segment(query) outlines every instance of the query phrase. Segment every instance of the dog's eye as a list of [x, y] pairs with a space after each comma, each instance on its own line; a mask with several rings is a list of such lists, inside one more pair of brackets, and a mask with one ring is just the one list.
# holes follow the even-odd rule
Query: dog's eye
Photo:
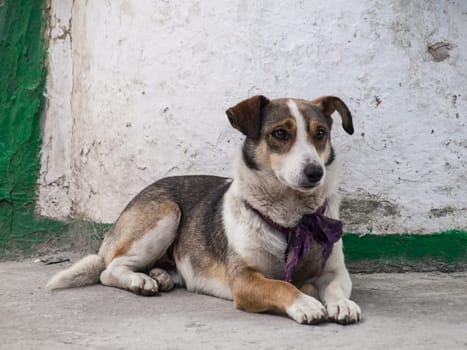
[[323, 139], [326, 135], [326, 131], [322, 129], [319, 129], [316, 134], [316, 138], [319, 140]]
[[274, 138], [279, 139], [277, 140], [285, 141], [287, 140], [289, 136], [287, 132], [283, 129], [275, 129], [272, 134]]

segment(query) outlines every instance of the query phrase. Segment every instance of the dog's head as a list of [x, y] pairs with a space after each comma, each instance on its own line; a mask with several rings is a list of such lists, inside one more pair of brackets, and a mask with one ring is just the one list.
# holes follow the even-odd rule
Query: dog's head
[[343, 101], [337, 97], [326, 96], [310, 101], [295, 99], [282, 99], [270, 100], [263, 96], [255, 96], [239, 103], [226, 111], [227, 115], [232, 126], [242, 132], [246, 137], [242, 150], [244, 163], [253, 171], [269, 171], [282, 183], [289, 187], [302, 192], [310, 192], [323, 185], [326, 175], [326, 168], [334, 161], [334, 151], [331, 144], [331, 132], [332, 120], [331, 115], [336, 111], [341, 115], [343, 129], [350, 135], [354, 132], [351, 113]]

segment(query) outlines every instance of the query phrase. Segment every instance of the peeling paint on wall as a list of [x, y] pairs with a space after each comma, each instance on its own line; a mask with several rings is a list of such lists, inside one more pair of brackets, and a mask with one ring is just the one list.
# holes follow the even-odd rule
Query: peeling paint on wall
[[72, 23], [71, 18], [73, 0], [50, 0], [50, 8], [48, 12], [48, 35], [50, 39], [48, 51], [48, 67], [49, 73], [46, 80], [47, 102], [47, 109], [46, 116], [43, 120], [42, 127], [44, 135], [41, 156], [40, 199], [39, 212], [42, 216], [64, 219], [70, 216], [73, 205], [72, 198], [74, 197], [70, 192], [71, 182], [73, 178], [72, 158], [73, 142], [73, 126], [72, 105], [71, 101], [73, 88], [73, 66], [71, 30]]
[[201, 173], [230, 175], [232, 159], [242, 138], [228, 124], [223, 111], [245, 97], [260, 93], [272, 98], [286, 96], [312, 98], [326, 94], [338, 95], [349, 105], [355, 117], [356, 134], [351, 138], [335, 127], [333, 138], [342, 166], [343, 215], [348, 231], [363, 233], [427, 233], [453, 229], [467, 230], [466, 173], [467, 48], [467, 1], [356, 1], [351, 4], [343, 0], [308, 2], [297, 1], [269, 4], [241, 1], [189, 1], [182, 4], [148, 1], [76, 2], [52, 0], [52, 40], [49, 58], [57, 64], [52, 65], [48, 83], [49, 105], [45, 125], [39, 212], [57, 218], [77, 217], [106, 222], [112, 222], [124, 206], [139, 190], [156, 179], [167, 175]]
[[[345, 230], [349, 232], [367, 233], [380, 232], [388, 232], [390, 228], [389, 221], [398, 221], [401, 215], [400, 209], [397, 203], [391, 202], [379, 196], [361, 192], [347, 195], [342, 202], [341, 213], [341, 218], [345, 225]], [[385, 218], [384, 221], [379, 218]]]
[[436, 62], [440, 62], [445, 60], [449, 57], [449, 51], [453, 48], [451, 44], [450, 43], [442, 42], [438, 42], [429, 46], [428, 47], [428, 51]]

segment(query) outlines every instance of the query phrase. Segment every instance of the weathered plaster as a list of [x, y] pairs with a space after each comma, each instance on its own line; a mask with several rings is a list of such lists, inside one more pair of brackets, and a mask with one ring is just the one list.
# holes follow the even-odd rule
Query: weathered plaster
[[[49, 106], [45, 124], [39, 211], [51, 217], [78, 217], [107, 222], [113, 221], [124, 206], [142, 187], [163, 176], [189, 173], [230, 174], [232, 158], [242, 137], [229, 127], [224, 110], [245, 97], [260, 93], [272, 98], [286, 96], [311, 98], [333, 93], [346, 101], [354, 114], [356, 133], [351, 138], [335, 127], [333, 137], [342, 165], [342, 188], [346, 199], [343, 211], [347, 231], [363, 233], [400, 232], [426, 233], [451, 229], [467, 229], [466, 171], [467, 123], [467, 3], [463, 1], [357, 1], [271, 2], [190, 0], [179, 4], [167, 1], [107, 1], [71, 2], [52, 1], [52, 39], [49, 58], [51, 62], [48, 86]], [[444, 42], [444, 46], [443, 60], [433, 56], [433, 45]]]
[[49, 5], [48, 19], [49, 31], [48, 35], [50, 39], [48, 53], [48, 68], [49, 72], [46, 83], [47, 99], [47, 114], [43, 121], [44, 134], [41, 157], [40, 199], [38, 205], [40, 213], [45, 216], [63, 219], [69, 215], [72, 207], [72, 196], [70, 192], [70, 183], [73, 179], [72, 174], [73, 117], [71, 106], [73, 83], [73, 61], [71, 47], [71, 13], [73, 5], [73, 0], [50, 0]]

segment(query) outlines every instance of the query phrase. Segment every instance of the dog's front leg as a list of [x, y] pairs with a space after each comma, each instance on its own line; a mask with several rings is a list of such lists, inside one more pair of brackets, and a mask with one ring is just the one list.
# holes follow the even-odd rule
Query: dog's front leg
[[318, 323], [326, 317], [326, 311], [323, 305], [316, 299], [301, 292], [293, 285], [285, 281], [269, 279], [259, 272], [253, 269], [245, 267], [239, 270], [234, 274], [231, 280], [231, 287], [235, 306], [239, 309], [251, 312], [278, 311], [286, 314], [299, 323], [314, 324]]
[[342, 242], [341, 240], [334, 245], [332, 253], [327, 262], [322, 275], [316, 281], [316, 287], [318, 288], [320, 299], [325, 305], [328, 315], [328, 319], [341, 324], [346, 324], [358, 322], [361, 318], [361, 309], [357, 304], [349, 299], [351, 294], [352, 285], [349, 274], [345, 266], [342, 248]]

